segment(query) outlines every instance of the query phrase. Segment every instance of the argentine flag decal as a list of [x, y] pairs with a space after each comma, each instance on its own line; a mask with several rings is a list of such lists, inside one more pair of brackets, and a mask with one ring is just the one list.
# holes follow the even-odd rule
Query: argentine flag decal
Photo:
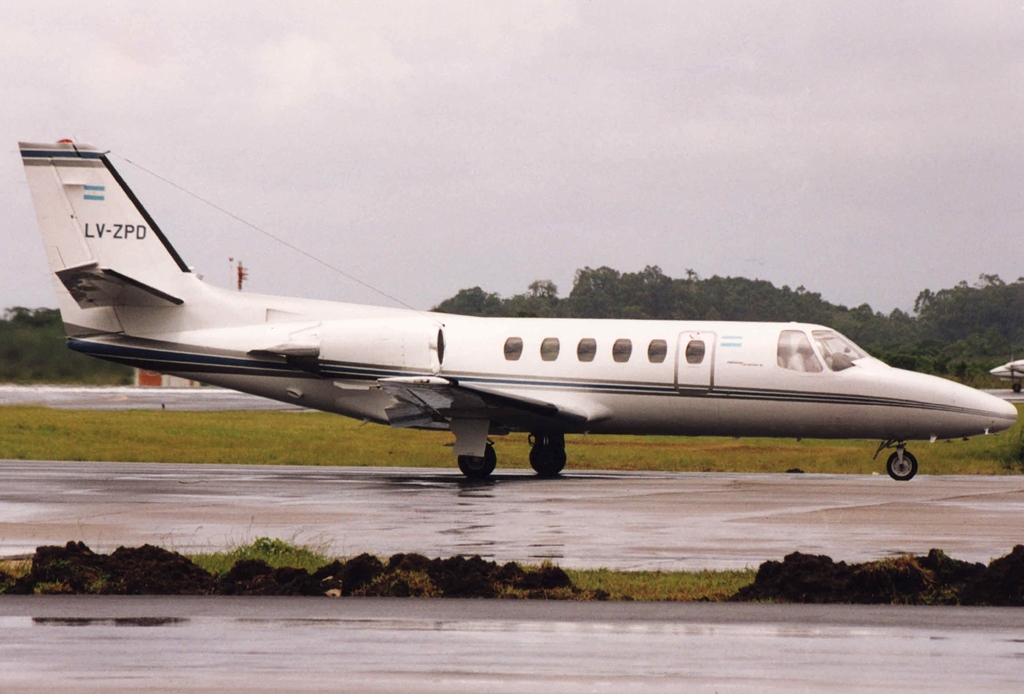
[[84, 200], [103, 201], [104, 197], [105, 186], [91, 185], [84, 185]]
[[722, 335], [720, 346], [725, 347], [742, 347], [743, 336], [737, 335]]

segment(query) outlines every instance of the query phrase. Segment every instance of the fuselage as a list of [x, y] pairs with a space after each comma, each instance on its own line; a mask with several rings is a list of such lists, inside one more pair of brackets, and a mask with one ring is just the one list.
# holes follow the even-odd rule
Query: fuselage
[[[890, 367], [867, 355], [835, 371], [818, 336], [832, 332], [825, 326], [797, 323], [520, 318], [485, 318], [226, 292], [195, 280], [196, 300], [185, 302], [207, 307], [191, 318], [184, 311], [138, 308], [119, 311], [123, 334], [71, 339], [72, 348], [99, 356], [374, 422], [387, 423], [391, 398], [377, 387], [379, 379], [435, 375], [462, 385], [525, 400], [549, 403], [580, 416], [578, 423], [560, 425], [560, 430], [615, 434], [707, 435], [887, 439], [947, 439], [1001, 431], [1015, 422], [1016, 408], [1002, 400], [948, 380]], [[785, 359], [781, 352], [800, 338], [817, 368], [806, 367], [795, 352]], [[176, 325], [167, 321], [172, 313], [181, 319]]]

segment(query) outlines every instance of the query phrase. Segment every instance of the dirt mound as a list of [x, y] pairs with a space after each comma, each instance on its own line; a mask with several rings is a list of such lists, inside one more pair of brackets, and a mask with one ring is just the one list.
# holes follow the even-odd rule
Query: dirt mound
[[830, 597], [845, 590], [849, 580], [850, 569], [844, 562], [834, 563], [830, 557], [823, 555], [809, 555], [796, 552], [786, 556], [782, 562], [770, 561], [762, 563], [757, 573], [754, 583], [740, 590], [732, 600], [774, 600], [784, 602], [815, 603], [832, 602]]
[[390, 572], [402, 571], [411, 572], [426, 572], [430, 565], [432, 560], [425, 556], [420, 554], [412, 553], [407, 554], [399, 553], [391, 556], [388, 561], [386, 569]]
[[106, 570], [109, 575], [107, 582], [100, 592], [111, 594], [134, 595], [202, 595], [211, 593], [216, 581], [211, 574], [180, 554], [147, 544], [137, 548], [118, 547], [106, 560]]
[[498, 596], [498, 587], [495, 582], [499, 568], [496, 563], [483, 560], [479, 555], [468, 558], [456, 557], [431, 562], [427, 572], [444, 597], [468, 597], [491, 598]]
[[95, 554], [82, 542], [68, 542], [64, 547], [54, 546], [38, 547], [33, 559], [30, 576], [42, 593], [74, 593], [97, 592], [105, 585], [109, 575], [107, 571], [107, 556]]
[[357, 590], [354, 594], [361, 597], [419, 597], [423, 598], [442, 597], [441, 593], [429, 575], [423, 571], [389, 571], [378, 576], [374, 582]]
[[964, 593], [964, 604], [1003, 606], [1024, 606], [1024, 545], [1016, 545], [1010, 554], [992, 561], [986, 570], [969, 583]]
[[14, 586], [16, 581], [15, 577], [3, 571], [0, 571], [0, 594], [7, 592], [8, 589]]
[[936, 582], [933, 573], [923, 568], [914, 556], [903, 556], [854, 566], [847, 589], [848, 595], [848, 602], [860, 604], [914, 604], [935, 603], [933, 588]]
[[30, 594], [36, 592], [46, 594], [68, 593], [75, 594], [159, 594], [198, 595], [212, 592], [215, 582], [214, 577], [182, 555], [149, 545], [138, 548], [118, 548], [112, 555], [97, 554], [82, 542], [69, 542], [64, 546], [44, 546], [38, 548], [33, 558], [30, 572], [4, 591], [11, 594]]
[[396, 554], [390, 558], [385, 568], [372, 583], [354, 591], [353, 595], [478, 598], [513, 597], [544, 598], [568, 598], [581, 596], [565, 572], [553, 565], [529, 571], [512, 562], [502, 565], [483, 559], [478, 555], [467, 558], [459, 556], [443, 559], [430, 559], [420, 554]]
[[336, 561], [320, 569], [311, 575], [305, 568], [285, 567], [273, 568], [262, 559], [239, 560], [219, 581], [215, 593], [223, 595], [242, 595], [339, 596], [352, 593], [351, 588], [344, 594], [342, 578], [346, 573], [346, 562]]
[[525, 574], [518, 585], [518, 587], [534, 590], [552, 590], [572, 587], [572, 583], [569, 577], [561, 568], [551, 565], [546, 565], [535, 571]]
[[965, 584], [978, 578], [986, 571], [985, 564], [975, 563], [958, 560], [948, 557], [942, 550], [931, 549], [927, 556], [918, 558], [918, 563], [924, 568], [933, 572], [938, 582], [945, 583], [961, 583]]
[[306, 569], [293, 567], [274, 568], [262, 559], [239, 559], [222, 577], [214, 576], [184, 556], [150, 545], [134, 548], [120, 547], [109, 555], [93, 553], [84, 543], [69, 542], [65, 547], [38, 547], [29, 573], [17, 580], [0, 572], [0, 593], [44, 593], [149, 595], [308, 595], [414, 597], [504, 597], [561, 598], [584, 597], [562, 569], [546, 565], [529, 571], [512, 562], [502, 565], [476, 557], [430, 558], [417, 554], [396, 554], [385, 563], [366, 553], [345, 561], [335, 561], [310, 574]]
[[383, 571], [383, 565], [378, 558], [364, 553], [353, 558], [346, 562], [336, 577], [340, 580], [342, 588], [342, 595], [351, 595], [378, 577]]
[[1017, 546], [1010, 555], [993, 561], [989, 566], [952, 559], [939, 550], [933, 548], [926, 557], [904, 556], [860, 564], [835, 562], [828, 556], [794, 553], [786, 556], [782, 562], [770, 561], [761, 565], [753, 583], [737, 592], [732, 601], [766, 601], [809, 603], [1014, 605], [1024, 604], [1024, 546]]

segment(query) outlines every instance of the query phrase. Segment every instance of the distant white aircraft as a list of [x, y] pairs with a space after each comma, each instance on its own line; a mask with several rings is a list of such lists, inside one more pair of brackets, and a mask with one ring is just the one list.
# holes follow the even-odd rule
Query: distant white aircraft
[[917, 460], [904, 448], [907, 440], [957, 438], [1005, 430], [1017, 420], [1016, 408], [1000, 399], [947, 380], [892, 368], [869, 356], [840, 333], [820, 325], [790, 323], [503, 318], [484, 318], [240, 293], [207, 285], [193, 274], [105, 156], [94, 147], [63, 141], [53, 144], [19, 144], [71, 350], [389, 426], [451, 430], [460, 469], [469, 478], [488, 478], [497, 463], [490, 437], [516, 431], [530, 433], [530, 464], [542, 476], [556, 476], [566, 464], [565, 433], [850, 438], [881, 439], [877, 452], [893, 447], [886, 469], [895, 480], [909, 480], [917, 473]]
[[1024, 360], [1014, 360], [990, 370], [990, 374], [997, 377], [1002, 380], [1012, 381], [1012, 390], [1016, 393], [1021, 392], [1022, 386], [1022, 381], [1024, 381]]

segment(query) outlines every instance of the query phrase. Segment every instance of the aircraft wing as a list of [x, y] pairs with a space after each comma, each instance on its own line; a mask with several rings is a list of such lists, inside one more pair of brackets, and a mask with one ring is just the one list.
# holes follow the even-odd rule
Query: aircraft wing
[[95, 261], [55, 272], [57, 276], [81, 308], [88, 308], [106, 306], [132, 306], [155, 307], [177, 306], [184, 303], [182, 299], [175, 297], [114, 270], [106, 268], [100, 268]]
[[383, 390], [398, 402], [385, 410], [391, 426], [403, 428], [409, 427], [447, 429], [452, 419], [489, 419], [493, 425], [510, 430], [530, 430], [550, 428], [565, 430], [579, 430], [588, 420], [587, 415], [543, 401], [500, 393], [488, 388], [474, 385], [464, 385], [455, 380], [438, 377], [381, 378], [377, 382]]

